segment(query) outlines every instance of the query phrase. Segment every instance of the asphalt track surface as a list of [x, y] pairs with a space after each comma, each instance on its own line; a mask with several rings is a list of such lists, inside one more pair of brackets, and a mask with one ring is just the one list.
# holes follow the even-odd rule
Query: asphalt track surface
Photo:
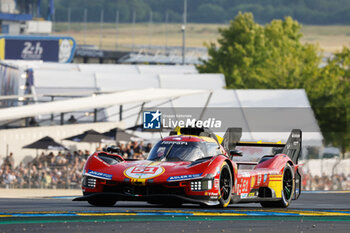
[[12, 199], [0, 199], [0, 232], [120, 232], [197, 232], [350, 232], [350, 192], [324, 193], [305, 193], [287, 209], [262, 209], [259, 204], [235, 204], [223, 209], [200, 207], [196, 205], [184, 205], [180, 208], [171, 208], [155, 205], [151, 205], [144, 202], [119, 202], [113, 207], [94, 207], [85, 202], [72, 202], [70, 198]]

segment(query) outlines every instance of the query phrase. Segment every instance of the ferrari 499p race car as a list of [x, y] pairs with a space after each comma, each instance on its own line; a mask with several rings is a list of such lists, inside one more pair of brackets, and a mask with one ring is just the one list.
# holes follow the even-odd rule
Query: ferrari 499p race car
[[[86, 201], [95, 206], [113, 206], [118, 201], [146, 201], [153, 204], [161, 204], [175, 206], [184, 203], [194, 203], [213, 206], [226, 207], [231, 203], [242, 203], [255, 202], [259, 203], [264, 207], [278, 207], [283, 208], [288, 207], [291, 201], [297, 199], [300, 194], [301, 177], [298, 171], [298, 160], [301, 150], [302, 131], [297, 129], [293, 129], [286, 143], [240, 142], [242, 128], [228, 128], [223, 139], [215, 135], [209, 129], [201, 128], [178, 128], [172, 135], [162, 139], [153, 147], [146, 160], [139, 160], [125, 159], [112, 150], [96, 152], [88, 158], [83, 171], [83, 179], [82, 186], [83, 196], [74, 199], [74, 201]], [[243, 154], [236, 147], [247, 147], [272, 147], [278, 152], [274, 154], [262, 155], [258, 162], [239, 162], [235, 160]]]

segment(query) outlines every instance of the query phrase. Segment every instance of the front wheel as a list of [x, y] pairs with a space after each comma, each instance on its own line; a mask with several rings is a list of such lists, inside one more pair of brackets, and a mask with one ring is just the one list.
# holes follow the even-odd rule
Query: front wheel
[[292, 200], [295, 187], [294, 171], [290, 164], [286, 164], [283, 174], [282, 193], [281, 192], [282, 199], [278, 201], [274, 202], [261, 202], [262, 207], [277, 208], [287, 208]]
[[232, 176], [231, 171], [227, 163], [225, 162], [224, 162], [221, 168], [220, 177], [220, 181], [219, 192], [220, 196], [219, 197], [219, 207], [227, 207], [229, 204], [231, 200], [232, 190]]

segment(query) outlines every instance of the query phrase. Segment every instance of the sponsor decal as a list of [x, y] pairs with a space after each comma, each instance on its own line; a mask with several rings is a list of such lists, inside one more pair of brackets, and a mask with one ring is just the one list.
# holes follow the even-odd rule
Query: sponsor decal
[[106, 179], [110, 180], [112, 179], [112, 175], [110, 174], [108, 174], [104, 173], [91, 170], [89, 170], [88, 173], [91, 176], [98, 178]]
[[[161, 144], [164, 145], [169, 145], [173, 144], [180, 145], [188, 145], [188, 142], [187, 141], [162, 141]], [[179, 139], [181, 140], [181, 138]]]
[[186, 175], [172, 176], [167, 179], [167, 181], [175, 181], [184, 180], [193, 179], [201, 177], [202, 173], [198, 173], [200, 174], [192, 174]]
[[237, 186], [237, 194], [240, 195], [241, 191], [240, 184], [237, 184], [236, 188]]
[[243, 193], [239, 196], [242, 198], [247, 198], [248, 193], [247, 195], [247, 193]]
[[59, 42], [59, 61], [60, 63], [64, 63], [68, 62], [71, 56], [72, 51], [73, 43], [71, 40], [65, 39], [60, 39]]
[[161, 127], [161, 119], [162, 113], [158, 110], [156, 111], [147, 111], [143, 112], [143, 128], [146, 129], [160, 129]]
[[267, 180], [267, 174], [264, 174], [263, 182], [265, 183]]
[[159, 166], [134, 166], [125, 170], [124, 173], [125, 176], [131, 179], [148, 179], [156, 177], [164, 173], [165, 169], [163, 167]]
[[214, 188], [217, 189], [219, 188], [219, 179], [216, 178], [214, 181]]
[[208, 196], [212, 196], [217, 197], [218, 195], [218, 193], [212, 192], [205, 192], [205, 195]]
[[219, 167], [216, 167], [216, 173], [219, 174], [220, 174], [220, 170]]
[[261, 185], [260, 184], [262, 180], [262, 175], [260, 174], [259, 173], [257, 181], [257, 185]]
[[254, 197], [255, 196], [255, 192], [251, 192], [251, 194], [250, 192], [248, 196], [250, 197]]
[[241, 179], [241, 180], [240, 184], [241, 182], [240, 190], [241, 188], [241, 193], [245, 193], [248, 192], [249, 184], [249, 178], [248, 178]]

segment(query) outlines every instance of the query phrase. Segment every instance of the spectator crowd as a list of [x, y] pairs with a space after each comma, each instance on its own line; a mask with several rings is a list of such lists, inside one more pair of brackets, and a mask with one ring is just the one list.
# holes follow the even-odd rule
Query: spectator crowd
[[302, 189], [305, 190], [315, 191], [320, 190], [330, 191], [333, 190], [350, 190], [350, 174], [347, 175], [343, 174], [336, 174], [329, 176], [322, 174], [322, 176], [318, 176], [318, 175], [313, 176], [309, 174], [304, 174], [302, 178]]
[[[25, 164], [21, 161], [16, 167], [15, 164], [14, 155], [11, 153], [0, 162], [0, 188], [67, 188], [72, 189], [77, 188], [81, 188], [81, 184], [83, 167], [90, 152], [78, 150], [80, 151], [68, 152], [46, 153], [42, 152], [41, 154], [36, 156], [33, 160]], [[119, 144], [120, 149], [120, 153], [124, 158], [131, 159], [139, 159], [141, 160], [146, 158], [152, 146], [149, 142], [145, 147], [143, 142], [130, 142], [125, 144]]]
[[[79, 150], [72, 152], [59, 152], [55, 153], [51, 152], [47, 153], [42, 152], [41, 154], [36, 156], [33, 160], [25, 164], [21, 162], [15, 167], [14, 155], [11, 153], [0, 162], [0, 188], [67, 188], [72, 189], [81, 187], [82, 173], [85, 162], [90, 153], [88, 150], [83, 151]], [[350, 190], [350, 175], [336, 174], [329, 176], [324, 174], [321, 176], [313, 176], [305, 172], [302, 177], [302, 190]], [[152, 147], [151, 143], [144, 145], [144, 143], [135, 141], [124, 144], [119, 143], [120, 153], [125, 159], [136, 159], [141, 160], [146, 159]], [[101, 147], [97, 150], [103, 150]]]

